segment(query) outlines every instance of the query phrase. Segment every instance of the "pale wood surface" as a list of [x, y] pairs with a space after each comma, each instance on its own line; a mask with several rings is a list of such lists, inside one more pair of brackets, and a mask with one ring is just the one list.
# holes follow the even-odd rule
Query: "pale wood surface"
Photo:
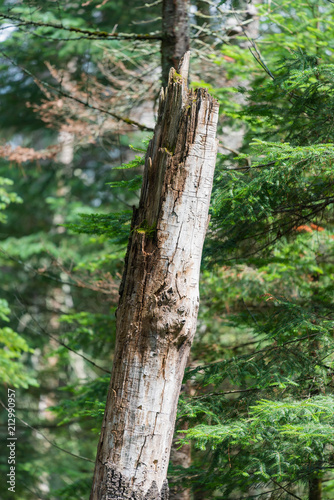
[[187, 69], [190, 60], [188, 53], [178, 73], [171, 69], [168, 88], [161, 91], [157, 124], [146, 157], [143, 183], [139, 208], [134, 211], [117, 314], [117, 339], [111, 380], [97, 458], [91, 500], [125, 498], [155, 500], [168, 498], [166, 478], [178, 399], [183, 375], [196, 327], [199, 299], [199, 276], [202, 248], [208, 222], [208, 212], [217, 150], [216, 131], [218, 104], [204, 89], [187, 91]]

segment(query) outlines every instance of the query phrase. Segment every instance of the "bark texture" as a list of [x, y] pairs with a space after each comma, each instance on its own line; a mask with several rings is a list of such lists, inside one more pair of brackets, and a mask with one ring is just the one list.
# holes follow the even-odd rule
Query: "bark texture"
[[157, 125], [146, 156], [143, 182], [139, 208], [134, 210], [117, 315], [117, 339], [111, 380], [98, 450], [91, 500], [130, 499], [142, 500], [147, 499], [166, 500], [168, 496], [166, 478], [178, 399], [183, 375], [196, 327], [199, 298], [198, 284], [202, 248], [208, 222], [208, 211], [217, 149], [216, 132], [218, 105], [205, 90], [187, 91], [187, 79], [189, 56], [187, 52], [178, 74], [173, 68], [170, 72], [168, 89], [161, 90]]
[[161, 48], [162, 82], [162, 86], [167, 86], [168, 82], [170, 67], [178, 68], [182, 57], [188, 51], [190, 46], [188, 14], [188, 0], [162, 0], [162, 44]]

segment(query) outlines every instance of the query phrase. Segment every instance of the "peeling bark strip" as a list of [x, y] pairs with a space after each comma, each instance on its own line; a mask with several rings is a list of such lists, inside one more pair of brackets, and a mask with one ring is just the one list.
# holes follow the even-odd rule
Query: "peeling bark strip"
[[162, 36], [161, 55], [162, 77], [162, 85], [167, 87], [170, 68], [172, 67], [176, 68], [178, 67], [183, 56], [190, 48], [188, 12], [188, 6], [189, 0], [162, 0]]
[[198, 284], [202, 249], [208, 221], [208, 212], [217, 150], [216, 129], [218, 105], [204, 89], [187, 90], [189, 56], [187, 52], [178, 74], [173, 68], [170, 72], [168, 88], [161, 90], [157, 125], [147, 153], [139, 208], [134, 211], [117, 313], [117, 338], [112, 375], [98, 450], [91, 500], [131, 499], [135, 500], [168, 500], [166, 477], [179, 393], [185, 367], [196, 327], [199, 298]]

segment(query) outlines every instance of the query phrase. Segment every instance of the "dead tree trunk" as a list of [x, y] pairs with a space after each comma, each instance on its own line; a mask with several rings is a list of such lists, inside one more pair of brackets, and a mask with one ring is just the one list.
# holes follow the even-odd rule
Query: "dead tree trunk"
[[183, 55], [190, 49], [188, 13], [188, 0], [162, 0], [162, 38], [161, 55], [162, 77], [162, 85], [167, 87], [169, 75], [169, 71], [171, 67], [177, 68]]
[[133, 500], [168, 499], [168, 488], [166, 478], [178, 398], [184, 370], [195, 331], [199, 300], [198, 282], [202, 248], [208, 221], [208, 211], [217, 149], [216, 128], [218, 105], [205, 90], [187, 91], [187, 79], [189, 56], [187, 52], [178, 74], [173, 68], [170, 72], [168, 88], [161, 90], [157, 125], [147, 151], [140, 204], [134, 211], [117, 313], [117, 339], [111, 380], [97, 456], [91, 500], [129, 499]]

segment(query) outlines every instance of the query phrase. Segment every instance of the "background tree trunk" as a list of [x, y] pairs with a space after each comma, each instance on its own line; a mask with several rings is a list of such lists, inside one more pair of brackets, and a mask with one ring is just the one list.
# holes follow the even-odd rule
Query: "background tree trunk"
[[322, 498], [322, 479], [319, 477], [314, 477], [309, 480], [309, 500], [321, 500]]
[[[180, 445], [177, 444], [179, 438], [184, 437], [183, 433], [177, 435], [174, 437], [171, 449], [171, 461], [174, 466], [190, 467], [191, 463], [191, 445], [189, 444], [183, 445], [180, 449]], [[191, 500], [191, 488], [182, 488], [177, 485], [176, 486], [170, 487], [169, 500]], [[188, 423], [184, 422], [183, 428], [185, 431], [188, 427]]]
[[154, 134], [147, 151], [143, 183], [139, 208], [134, 211], [117, 313], [117, 338], [113, 369], [97, 456], [91, 500], [122, 499], [168, 499], [168, 489], [166, 478], [178, 398], [185, 366], [195, 331], [199, 300], [198, 283], [202, 249], [208, 221], [208, 212], [217, 150], [216, 129], [218, 105], [205, 90], [187, 91], [189, 56], [188, 52], [179, 70], [181, 76], [172, 68], [167, 89], [161, 89], [158, 119]]
[[[174, 467], [180, 466], [186, 468], [191, 467], [191, 444], [186, 444], [181, 447], [178, 443], [179, 438], [184, 437], [184, 433], [175, 433], [172, 444], [171, 450], [170, 460]], [[169, 496], [169, 500], [191, 500], [191, 488], [180, 488], [182, 487], [178, 484], [170, 487]], [[183, 393], [190, 395], [194, 393], [190, 379], [184, 385], [182, 389]], [[189, 427], [188, 421], [183, 421], [177, 428], [178, 431], [183, 430], [187, 430]], [[188, 367], [189, 365], [189, 358], [188, 360]]]
[[161, 55], [162, 77], [162, 85], [167, 87], [170, 68], [178, 68], [180, 61], [183, 56], [190, 49], [189, 32], [188, 7], [188, 0], [163, 0], [162, 5], [162, 36]]
[[[182, 57], [190, 49], [189, 26], [188, 0], [163, 0], [162, 5], [162, 34], [161, 57], [162, 79], [162, 85], [167, 86], [168, 82], [170, 67], [178, 68]], [[171, 449], [171, 460], [174, 466], [180, 465], [186, 467], [190, 466], [191, 457], [190, 452], [191, 448], [190, 445], [184, 446], [179, 451], [176, 437], [174, 437]], [[170, 500], [189, 500], [190, 496], [190, 489], [181, 490], [176, 486], [170, 490]]]

